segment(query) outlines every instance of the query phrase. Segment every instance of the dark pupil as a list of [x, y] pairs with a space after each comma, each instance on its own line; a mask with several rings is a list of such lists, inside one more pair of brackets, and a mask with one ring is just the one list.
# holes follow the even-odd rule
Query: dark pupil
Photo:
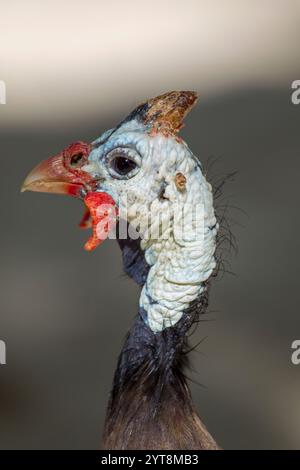
[[136, 163], [132, 160], [125, 157], [120, 156], [116, 156], [113, 160], [112, 162], [112, 166], [115, 171], [121, 175], [126, 175], [136, 167]]
[[81, 152], [76, 154], [71, 157], [71, 165], [74, 166], [78, 165], [81, 161], [83, 157], [83, 153]]

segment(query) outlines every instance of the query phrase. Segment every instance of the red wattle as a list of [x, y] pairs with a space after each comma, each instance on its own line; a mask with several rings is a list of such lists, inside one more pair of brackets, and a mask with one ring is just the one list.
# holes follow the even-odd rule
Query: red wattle
[[92, 221], [90, 211], [87, 207], [79, 224], [79, 227], [84, 229], [91, 228], [92, 228]]
[[90, 216], [92, 220], [92, 225], [93, 233], [91, 238], [86, 242], [85, 247], [86, 251], [91, 251], [104, 241], [108, 236], [113, 227], [115, 227], [118, 213], [118, 209], [114, 200], [110, 195], [104, 192], [88, 192], [84, 199], [85, 204], [90, 213]]

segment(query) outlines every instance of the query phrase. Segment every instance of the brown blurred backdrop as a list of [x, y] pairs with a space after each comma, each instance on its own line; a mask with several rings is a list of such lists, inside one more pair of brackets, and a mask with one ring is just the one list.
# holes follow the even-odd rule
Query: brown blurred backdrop
[[123, 275], [119, 249], [114, 241], [107, 242], [92, 254], [84, 253], [83, 246], [88, 234], [76, 228], [82, 213], [81, 203], [71, 199], [39, 194], [19, 194], [20, 186], [28, 171], [40, 160], [56, 153], [73, 140], [91, 141], [107, 128], [112, 127], [142, 100], [171, 89], [196, 89], [200, 95], [199, 103], [188, 118], [182, 135], [204, 164], [212, 156], [217, 160], [211, 172], [213, 177], [237, 170], [237, 177], [224, 188], [225, 201], [244, 210], [230, 209], [239, 251], [237, 256], [227, 254], [234, 276], [227, 274], [213, 283], [209, 312], [192, 339], [193, 343], [205, 339], [192, 355], [193, 379], [202, 385], [192, 384], [193, 395], [203, 421], [223, 448], [300, 448], [300, 368], [291, 364], [291, 342], [300, 338], [298, 264], [299, 254], [299, 147], [300, 107], [291, 103], [291, 82], [300, 78], [299, 33], [300, 10], [298, 1], [228, 1], [222, 2], [210, 1], [138, 2], [54, 1], [7, 1], [1, 5], [0, 32], [0, 79], [7, 83], [7, 105], [0, 105], [1, 211], [0, 278], [0, 338], [7, 343], [7, 365], [0, 367], [0, 448], [5, 449], [69, 449], [94, 448], [98, 446], [112, 377], [124, 336], [137, 309], [139, 289]]

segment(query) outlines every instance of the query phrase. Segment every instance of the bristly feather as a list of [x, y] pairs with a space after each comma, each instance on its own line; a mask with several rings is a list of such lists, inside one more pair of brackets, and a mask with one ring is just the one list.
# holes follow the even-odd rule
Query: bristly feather
[[231, 216], [232, 210], [242, 212], [244, 216], [247, 215], [241, 208], [231, 204], [229, 201], [229, 197], [224, 195], [223, 191], [226, 184], [234, 181], [238, 173], [236, 171], [225, 174], [217, 174], [215, 169], [218, 159], [210, 157], [204, 166], [203, 170], [206, 177], [211, 184], [213, 189], [214, 205], [215, 212], [219, 227], [216, 239], [216, 248], [215, 257], [217, 265], [212, 276], [215, 278], [221, 274], [234, 274], [231, 270], [228, 255], [236, 255], [238, 250], [236, 237], [234, 235], [232, 227], [239, 224]]

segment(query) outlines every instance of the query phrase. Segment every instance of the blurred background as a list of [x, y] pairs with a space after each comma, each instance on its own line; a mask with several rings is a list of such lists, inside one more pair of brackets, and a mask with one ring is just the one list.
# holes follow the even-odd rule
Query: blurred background
[[92, 141], [106, 129], [114, 126], [143, 100], [172, 89], [196, 89], [200, 96], [199, 103], [189, 116], [181, 135], [204, 164], [213, 158], [212, 179], [236, 170], [237, 177], [225, 186], [223, 203], [228, 203], [231, 227], [237, 239], [238, 255], [224, 253], [234, 275], [225, 274], [213, 283], [209, 311], [192, 338], [194, 344], [203, 339], [196, 352], [192, 353], [193, 373], [192, 393], [202, 419], [219, 444], [226, 449], [300, 449], [300, 368], [291, 363], [291, 342], [300, 338], [299, 293], [299, 151], [300, 107], [291, 103], [291, 83], [300, 77], [300, 4], [299, 0], [154, 1], [57, 1], [11, 0], [1, 3], [0, 28], [0, 80], [6, 81], [7, 105], [0, 105], [1, 213], [0, 276], [0, 338], [7, 344], [7, 365], [0, 365], [0, 448], [5, 449], [87, 449], [98, 448], [113, 374], [124, 336], [137, 310], [139, 293], [135, 284], [123, 275], [119, 249], [115, 241], [108, 241], [91, 254], [82, 250], [88, 234], [76, 228], [84, 209], [79, 201], [50, 195], [19, 192], [22, 181], [30, 169], [42, 159], [55, 154], [74, 140]]

